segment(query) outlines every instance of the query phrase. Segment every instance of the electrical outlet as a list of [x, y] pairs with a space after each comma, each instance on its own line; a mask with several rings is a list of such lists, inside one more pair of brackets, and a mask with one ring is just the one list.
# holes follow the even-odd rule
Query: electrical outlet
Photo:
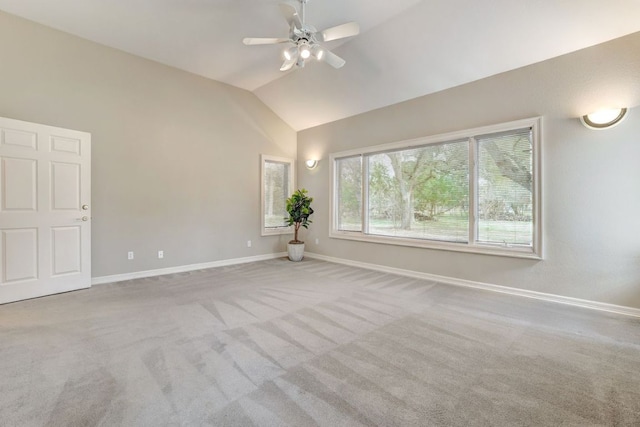
[[134, 253], [133, 251], [129, 251], [127, 255], [128, 259], [129, 260], [133, 260], [134, 258]]
[[320, 241], [319, 242], [319, 238], [316, 238], [315, 240], [315, 244], [318, 245], [319, 245]]
[[247, 247], [250, 248], [252, 247], [252, 242], [253, 241], [249, 240], [247, 242]]
[[164, 257], [164, 253], [161, 249], [159, 252], [158, 250], [158, 257], [159, 259], [163, 259]]

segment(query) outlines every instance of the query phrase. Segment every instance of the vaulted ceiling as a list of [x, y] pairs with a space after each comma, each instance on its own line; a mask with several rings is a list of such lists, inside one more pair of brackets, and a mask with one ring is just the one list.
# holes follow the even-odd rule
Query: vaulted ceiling
[[[280, 72], [282, 45], [246, 46], [241, 42], [244, 37], [288, 37], [288, 27], [278, 8], [279, 0], [0, 0], [0, 10], [130, 53], [252, 91], [295, 130], [304, 129], [421, 96], [517, 68], [640, 31], [640, 0], [405, 0], [383, 1], [359, 0], [307, 0], [306, 21], [321, 30], [352, 20], [360, 24], [362, 34], [353, 38], [328, 43], [328, 47], [348, 62], [342, 69], [333, 69], [324, 63], [310, 62], [302, 69]], [[287, 0], [298, 6], [297, 0]]]

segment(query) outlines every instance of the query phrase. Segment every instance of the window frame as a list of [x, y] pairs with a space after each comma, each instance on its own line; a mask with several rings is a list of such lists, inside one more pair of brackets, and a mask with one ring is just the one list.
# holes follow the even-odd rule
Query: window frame
[[[543, 260], [542, 223], [542, 149], [541, 144], [542, 122], [541, 116], [504, 123], [424, 137], [343, 151], [330, 154], [330, 195], [329, 200], [330, 206], [329, 237], [339, 239], [441, 250]], [[469, 176], [474, 178], [469, 180], [469, 239], [468, 243], [439, 241], [413, 238], [373, 235], [366, 233], [368, 220], [367, 210], [368, 206], [368, 166], [367, 156], [384, 152], [415, 148], [428, 145], [450, 142], [463, 139], [469, 140]], [[477, 242], [478, 232], [477, 208], [478, 204], [478, 146], [475, 137], [493, 133], [513, 131], [527, 127], [531, 128], [532, 136], [532, 210], [533, 216], [532, 221], [533, 233], [531, 246]], [[362, 156], [362, 231], [338, 230], [337, 205], [337, 172], [336, 161], [345, 158]]]
[[293, 233], [293, 226], [271, 227], [265, 227], [265, 172], [266, 170], [265, 165], [267, 162], [287, 164], [290, 170], [289, 177], [289, 193], [293, 192], [295, 188], [295, 177], [296, 175], [295, 160], [290, 158], [262, 154], [260, 157], [260, 183], [261, 187], [260, 194], [261, 230], [261, 236], [267, 236], [291, 234]]

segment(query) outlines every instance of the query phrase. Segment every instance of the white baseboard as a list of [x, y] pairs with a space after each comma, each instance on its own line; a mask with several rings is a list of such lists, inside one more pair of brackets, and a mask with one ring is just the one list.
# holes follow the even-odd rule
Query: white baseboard
[[[421, 272], [356, 261], [313, 253], [305, 252], [305, 257], [393, 274], [422, 279], [453, 285], [485, 290], [547, 301], [636, 317], [640, 317], [640, 309], [635, 308], [557, 295], [473, 281]], [[204, 263], [187, 265], [99, 277], [92, 278], [91, 285], [98, 285], [123, 281], [198, 270], [268, 260], [287, 256], [286, 252], [223, 260]]]
[[438, 275], [391, 267], [339, 258], [313, 253], [305, 252], [305, 257], [383, 272], [454, 285], [485, 290], [547, 301], [625, 315], [636, 317], [640, 317], [640, 309], [593, 301], [515, 288]]
[[197, 264], [194, 264], [165, 268], [113, 275], [97, 277], [92, 278], [91, 285], [98, 285], [123, 281], [135, 279], [151, 277], [169, 274], [179, 273], [211, 268], [261, 261], [279, 258], [287, 256], [286, 252], [230, 259]]

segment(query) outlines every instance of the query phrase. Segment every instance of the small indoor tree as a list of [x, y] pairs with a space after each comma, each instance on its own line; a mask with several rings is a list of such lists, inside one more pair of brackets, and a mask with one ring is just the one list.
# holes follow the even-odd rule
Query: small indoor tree
[[308, 218], [314, 212], [310, 205], [314, 198], [307, 196], [307, 190], [303, 188], [296, 191], [286, 200], [286, 209], [290, 217], [284, 218], [289, 226], [294, 225], [294, 239], [288, 243], [293, 244], [303, 244], [303, 241], [298, 240], [298, 234], [300, 227], [308, 228], [308, 224], [313, 222]]

